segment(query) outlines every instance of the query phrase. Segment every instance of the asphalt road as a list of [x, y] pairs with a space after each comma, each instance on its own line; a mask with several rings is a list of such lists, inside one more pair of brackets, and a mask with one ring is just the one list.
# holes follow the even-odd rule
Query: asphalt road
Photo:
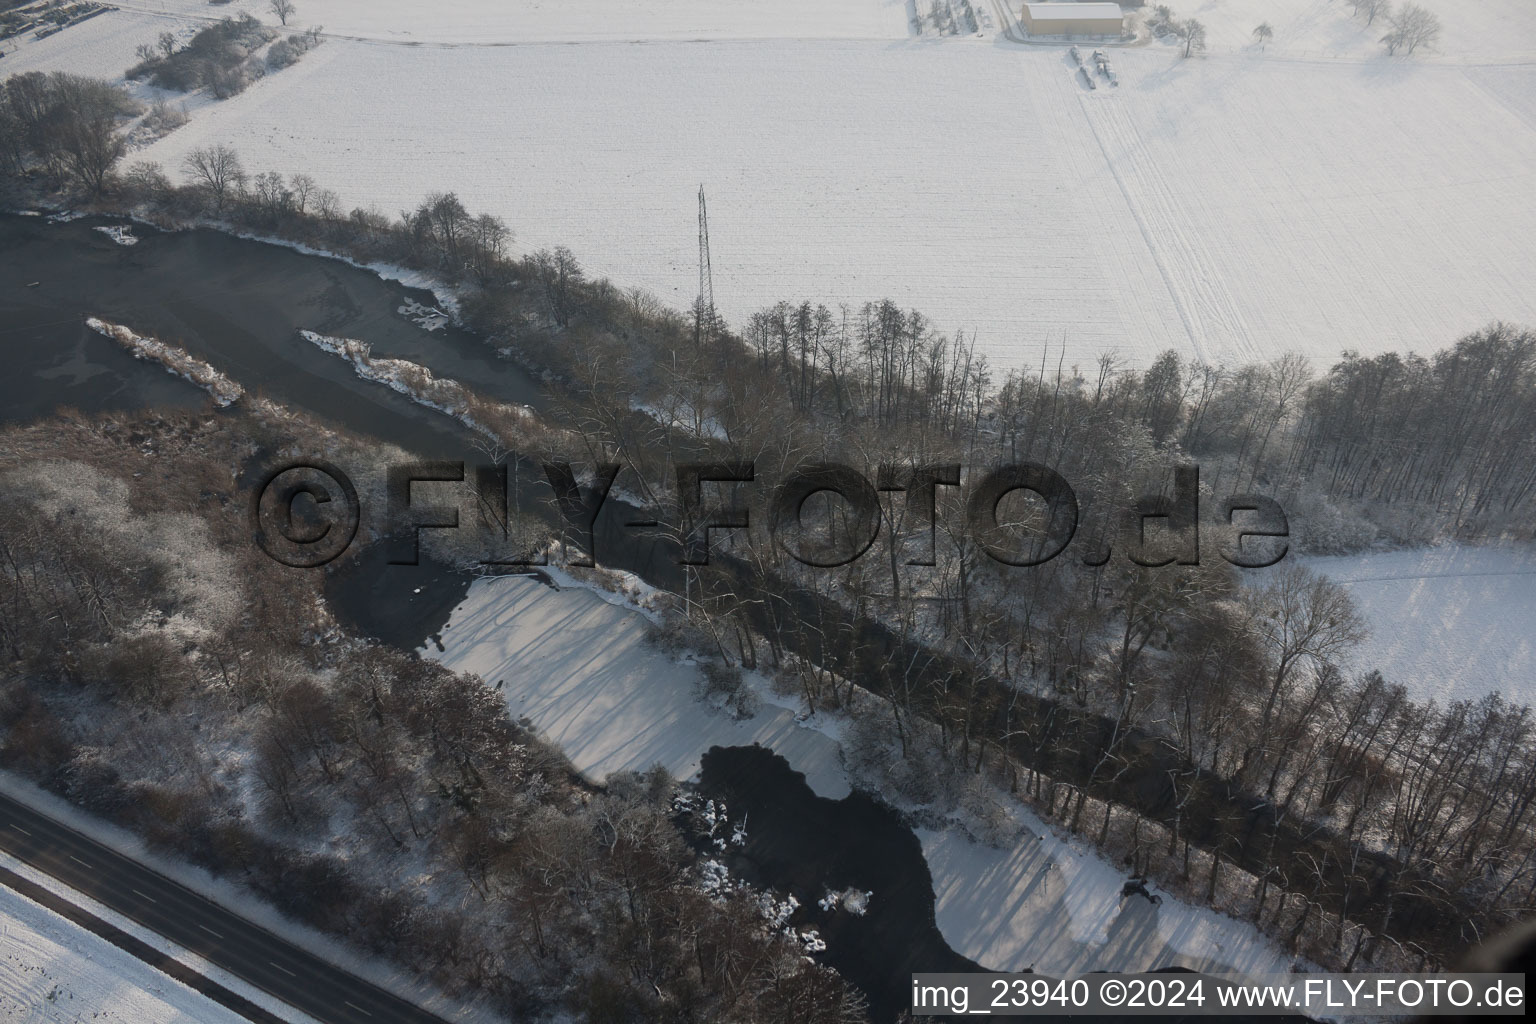
[[0, 793], [0, 845], [1, 849], [322, 1022], [350, 1024], [445, 1024], [442, 1019], [338, 968], [152, 870]]

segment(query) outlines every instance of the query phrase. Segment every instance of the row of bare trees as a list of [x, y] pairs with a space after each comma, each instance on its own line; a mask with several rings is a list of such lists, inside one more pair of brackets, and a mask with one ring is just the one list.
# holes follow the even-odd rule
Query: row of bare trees
[[1331, 498], [1424, 508], [1451, 516], [1456, 529], [1475, 528], [1484, 521], [1500, 522], [1528, 507], [1536, 474], [1536, 335], [1509, 324], [1494, 324], [1429, 357], [1388, 353], [1371, 359], [1349, 353], [1329, 374], [1305, 390], [1283, 472], [1314, 484]]
[[[1394, 8], [1391, 0], [1348, 0], [1352, 14], [1363, 19], [1368, 27], [1380, 20], [1388, 24], [1390, 30], [1380, 40], [1389, 55], [1395, 55], [1400, 51], [1411, 54], [1422, 47], [1431, 48], [1441, 35], [1441, 24], [1437, 15], [1416, 3], [1405, 3], [1399, 8]], [[1196, 19], [1176, 19], [1171, 8], [1165, 5], [1156, 5], [1146, 18], [1146, 26], [1156, 35], [1174, 35], [1180, 40], [1182, 57], [1187, 58], [1206, 49], [1207, 29]], [[1274, 29], [1266, 21], [1255, 28], [1251, 34], [1261, 48], [1274, 38]]]
[[[174, 217], [207, 214], [281, 234], [296, 232], [301, 237], [427, 269], [451, 280], [464, 279], [488, 288], [505, 282], [517, 266], [511, 255], [512, 233], [503, 220], [491, 214], [471, 214], [455, 193], [433, 193], [413, 210], [404, 211], [394, 220], [374, 210], [343, 210], [339, 195], [303, 173], [285, 175], [274, 170], [250, 174], [236, 149], [221, 143], [194, 148], [182, 162], [185, 186], [176, 186], [158, 164], [140, 162], [130, 167], [122, 180], [127, 196]], [[548, 270], [550, 308], [556, 320], [569, 317], [574, 287], [582, 281], [582, 270], [568, 250], [559, 247], [552, 253], [539, 253], [533, 262], [543, 281]]]
[[1391, 0], [1349, 0], [1352, 11], [1357, 17], [1363, 17], [1368, 27], [1380, 19], [1388, 24], [1390, 31], [1380, 40], [1390, 56], [1402, 51], [1412, 55], [1418, 48], [1432, 46], [1440, 37], [1441, 25], [1437, 15], [1420, 5], [1409, 2], [1395, 9]]
[[[1035, 460], [1088, 476], [1118, 448], [1133, 446], [1127, 426], [1156, 446], [1174, 446], [1211, 469], [1210, 486], [1247, 491], [1264, 485], [1286, 495], [1332, 503], [1385, 531], [1395, 519], [1423, 537], [1444, 533], [1497, 536], [1520, 525], [1536, 476], [1536, 334], [1515, 325], [1495, 323], [1430, 356], [1347, 353], [1321, 376], [1306, 359], [1292, 353], [1265, 364], [1227, 367], [1187, 363], [1169, 351], [1138, 372], [1107, 356], [1090, 368], [1066, 367], [1064, 352], [1053, 365], [1046, 347], [1036, 368], [997, 374], [964, 333], [945, 336], [916, 311], [903, 311], [887, 301], [834, 312], [821, 305], [780, 303], [750, 316], [741, 340], [756, 356], [757, 377], [770, 379], [783, 402], [808, 418], [877, 426], [879, 434], [943, 440], [953, 453]], [[745, 391], [761, 392], [762, 379], [745, 389], [726, 380], [709, 396], [699, 394], [698, 371], [657, 383], [665, 390], [685, 391], [693, 403], [730, 402]], [[1306, 544], [1333, 550], [1345, 542], [1324, 536], [1322, 519]]]

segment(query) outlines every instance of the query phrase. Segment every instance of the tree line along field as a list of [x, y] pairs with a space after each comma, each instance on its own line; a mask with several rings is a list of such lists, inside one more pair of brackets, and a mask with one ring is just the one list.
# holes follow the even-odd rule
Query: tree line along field
[[[1381, 37], [1390, 30], [1391, 10], [1401, 7], [1401, 0], [1389, 5], [1378, 3], [1374, 20], [1369, 20], [1368, 4], [1354, 0], [1208, 0], [1204, 2], [1171, 4], [1177, 13], [1199, 19], [1208, 29], [1208, 47], [1215, 53], [1257, 49], [1253, 29], [1262, 23], [1271, 25], [1273, 36], [1262, 45], [1265, 55], [1373, 59], [1383, 52]], [[1511, 60], [1536, 55], [1536, 9], [1520, 0], [1470, 4], [1447, 0], [1422, 0], [1420, 5], [1436, 15], [1442, 27], [1438, 38], [1427, 52], [1431, 59], [1450, 61]]]

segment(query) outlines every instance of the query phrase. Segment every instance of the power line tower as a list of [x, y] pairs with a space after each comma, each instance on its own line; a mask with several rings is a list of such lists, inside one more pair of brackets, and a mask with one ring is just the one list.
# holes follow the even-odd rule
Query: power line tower
[[713, 291], [705, 194], [701, 183], [698, 194], [699, 206], [699, 287], [695, 313], [695, 325], [696, 343], [708, 342], [713, 336], [716, 319]]

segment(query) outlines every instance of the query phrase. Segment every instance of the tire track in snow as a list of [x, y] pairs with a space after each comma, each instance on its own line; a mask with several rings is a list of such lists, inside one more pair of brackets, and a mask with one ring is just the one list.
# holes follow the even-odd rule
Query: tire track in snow
[[1350, 578], [1346, 577], [1330, 577], [1331, 582], [1341, 585], [1350, 585], [1360, 583], [1411, 581], [1418, 581], [1436, 579], [1463, 579], [1483, 577], [1500, 577], [1536, 575], [1536, 570], [1509, 570], [1507, 571], [1476, 571], [1460, 573], [1433, 573]]
[[[1492, 68], [1486, 66], [1469, 68], [1462, 70], [1462, 76], [1472, 87], [1498, 106], [1511, 114], [1529, 128], [1536, 129], [1536, 110], [1529, 106], [1517, 104], [1505, 93], [1497, 89], [1490, 83], [1483, 80], [1484, 75], [1490, 70], [1500, 70], [1496, 65]], [[1506, 71], [1513, 65], [1505, 65], [1502, 70]]]
[[1184, 227], [1170, 186], [1124, 107], [1113, 95], [1082, 94], [1079, 98], [1088, 124], [1154, 259], [1198, 359], [1208, 363], [1212, 354], [1234, 356], [1244, 362], [1260, 362], [1263, 358], [1212, 257], [1195, 234]]

